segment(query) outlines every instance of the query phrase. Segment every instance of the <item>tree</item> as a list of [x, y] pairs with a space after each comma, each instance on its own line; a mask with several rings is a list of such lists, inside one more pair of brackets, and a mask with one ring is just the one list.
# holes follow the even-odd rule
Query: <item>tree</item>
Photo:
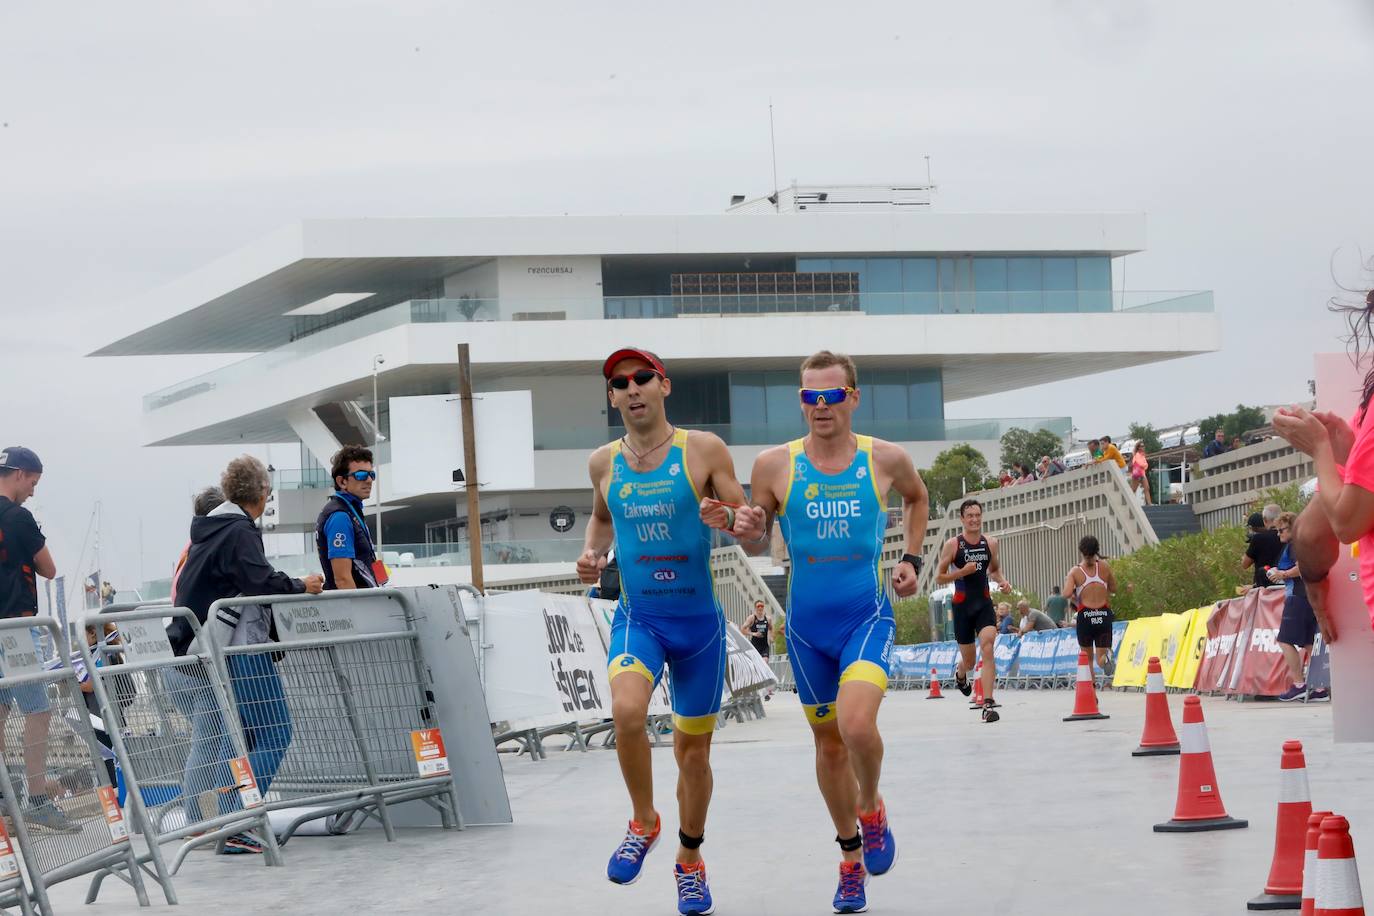
[[1217, 414], [1198, 420], [1199, 432], [1204, 444], [1212, 439], [1218, 427], [1223, 430], [1228, 441], [1233, 438], [1266, 425], [1263, 409], [1238, 404], [1234, 412]]
[[1047, 455], [1053, 458], [1061, 458], [1064, 452], [1062, 439], [1050, 430], [1039, 430], [1034, 432], [1018, 427], [1012, 427], [1001, 438], [1002, 466], [1007, 467], [1018, 462], [1029, 468], [1034, 468], [1040, 457]]
[[1129, 437], [1139, 442], [1144, 442], [1147, 454], [1155, 454], [1162, 449], [1161, 439], [1152, 424], [1145, 424], [1131, 423], [1129, 427]]
[[[960, 443], [938, 454], [929, 469], [921, 472], [930, 494], [930, 509], [933, 517], [940, 515], [948, 503], [960, 499], [963, 493], [985, 488], [991, 479], [991, 474], [985, 455], [967, 443]], [[998, 485], [993, 481], [992, 486]]]

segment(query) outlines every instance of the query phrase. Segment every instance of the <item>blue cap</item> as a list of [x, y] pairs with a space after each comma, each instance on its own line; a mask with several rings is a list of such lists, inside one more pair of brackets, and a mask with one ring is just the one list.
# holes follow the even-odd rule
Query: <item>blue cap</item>
[[0, 468], [39, 473], [43, 473], [43, 466], [37, 455], [30, 449], [20, 446], [13, 446], [0, 450]]

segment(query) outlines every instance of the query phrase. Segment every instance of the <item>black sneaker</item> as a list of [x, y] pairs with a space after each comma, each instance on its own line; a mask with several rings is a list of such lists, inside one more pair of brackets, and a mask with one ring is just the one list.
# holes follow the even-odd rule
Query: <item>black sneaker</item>
[[1000, 718], [999, 713], [995, 710], [994, 705], [991, 701], [986, 701], [982, 710], [982, 722], [989, 723], [997, 722]]
[[968, 679], [966, 674], [961, 674], [956, 672], [955, 683], [955, 687], [966, 697], [971, 695], [972, 691], [972, 686]]

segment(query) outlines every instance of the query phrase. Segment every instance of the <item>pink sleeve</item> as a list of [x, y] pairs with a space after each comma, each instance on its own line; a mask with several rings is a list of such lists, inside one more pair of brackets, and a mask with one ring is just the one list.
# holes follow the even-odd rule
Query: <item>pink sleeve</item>
[[1365, 422], [1357, 427], [1356, 439], [1345, 465], [1343, 473], [1344, 483], [1353, 484], [1374, 493], [1374, 423]]

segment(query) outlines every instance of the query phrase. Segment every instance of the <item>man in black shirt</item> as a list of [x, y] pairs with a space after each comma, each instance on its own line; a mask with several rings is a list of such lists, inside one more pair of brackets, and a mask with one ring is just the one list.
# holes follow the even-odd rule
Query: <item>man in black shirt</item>
[[[0, 450], [0, 619], [36, 616], [38, 611], [36, 577], [54, 578], [57, 571], [40, 528], [23, 503], [32, 497], [44, 469], [37, 455], [27, 448], [16, 446]], [[46, 758], [50, 711], [44, 685], [38, 682], [0, 689], [0, 757], [3, 753], [4, 728], [12, 705], [17, 705], [24, 720], [23, 733], [27, 799], [23, 814], [27, 824], [60, 833], [81, 832], [48, 797]], [[18, 639], [33, 639], [31, 630], [8, 630]]]
[[1244, 569], [1253, 569], [1254, 587], [1263, 588], [1272, 584], [1267, 574], [1268, 568], [1277, 566], [1283, 549], [1279, 534], [1273, 527], [1280, 513], [1279, 506], [1271, 504], [1264, 507], [1264, 513], [1252, 513], [1247, 521], [1250, 529], [1248, 544], [1242, 564]]

